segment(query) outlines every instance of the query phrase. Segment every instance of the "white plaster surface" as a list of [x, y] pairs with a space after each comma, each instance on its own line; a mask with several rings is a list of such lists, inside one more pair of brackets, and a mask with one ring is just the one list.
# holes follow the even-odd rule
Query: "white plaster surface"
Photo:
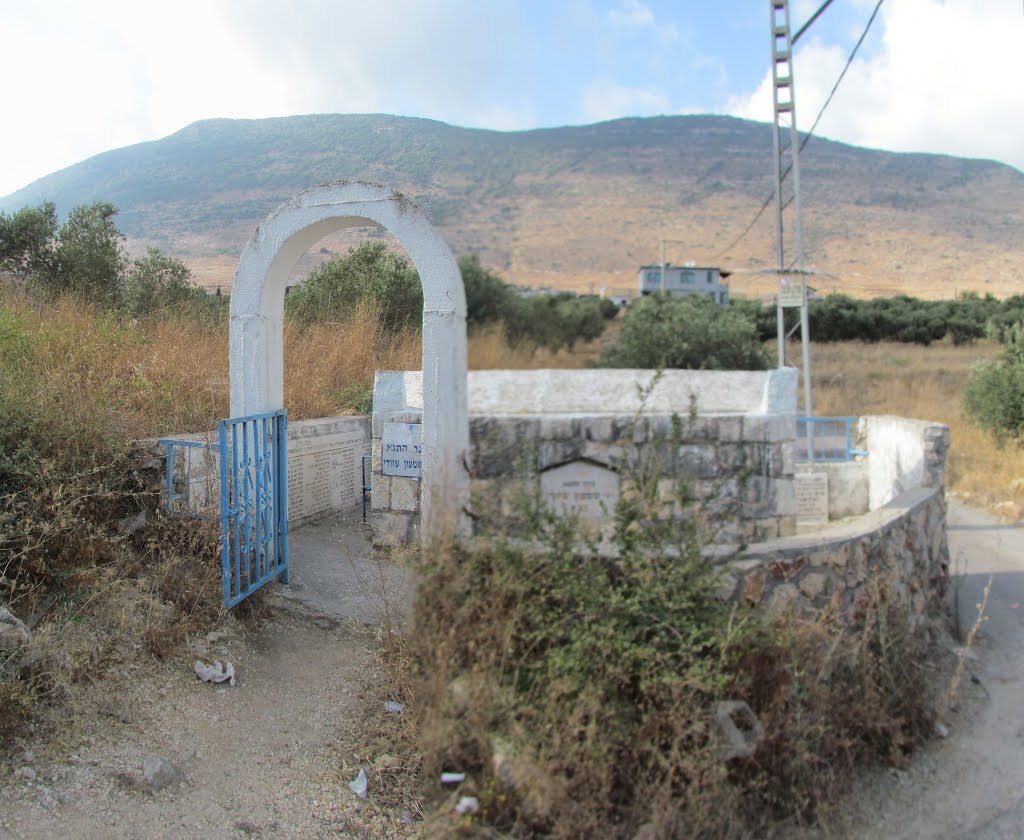
[[924, 458], [923, 439], [925, 429], [935, 424], [922, 421], [887, 415], [865, 417], [860, 420], [860, 430], [867, 449], [869, 509], [874, 510], [883, 506], [901, 494], [915, 487], [921, 486], [924, 475]]
[[[655, 375], [654, 371], [628, 369], [550, 370], [489, 370], [468, 372], [468, 413], [476, 415], [543, 414], [631, 414], [641, 406], [637, 387], [647, 389]], [[785, 368], [766, 371], [710, 371], [666, 370], [646, 399], [645, 410], [650, 413], [677, 413], [686, 417], [690, 411], [692, 394], [699, 414], [796, 414], [797, 373], [795, 369]], [[375, 379], [374, 414], [422, 408], [422, 378], [419, 371], [378, 372]]]
[[285, 289], [292, 267], [316, 241], [340, 229], [367, 225], [385, 227], [399, 239], [418, 271], [424, 290], [423, 341], [423, 427], [424, 471], [422, 540], [429, 542], [448, 534], [466, 532], [468, 524], [463, 513], [469, 497], [466, 372], [465, 294], [459, 270], [448, 246], [430, 224], [425, 215], [400, 194], [377, 185], [358, 182], [322, 184], [306, 190], [270, 214], [247, 243], [240, 258], [231, 297], [230, 342], [231, 414], [239, 417], [283, 407], [283, 310]]

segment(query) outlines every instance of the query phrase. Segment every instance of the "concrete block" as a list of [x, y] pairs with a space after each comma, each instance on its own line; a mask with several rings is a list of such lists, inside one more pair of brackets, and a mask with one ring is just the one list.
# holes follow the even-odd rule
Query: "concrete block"
[[580, 432], [585, 441], [589, 441], [611, 443], [614, 439], [614, 435], [615, 429], [614, 418], [605, 416], [606, 417], [588, 417], [585, 421], [581, 422]]
[[580, 437], [579, 420], [570, 415], [541, 416], [539, 422], [538, 435], [541, 440], [556, 441], [574, 440]]
[[785, 414], [783, 415], [770, 415], [765, 418], [765, 441], [772, 443], [782, 443], [795, 440], [796, 436], [796, 414]]
[[762, 415], [745, 415], [742, 419], [742, 441], [761, 443], [765, 440], [768, 422], [768, 418]]
[[705, 443], [717, 441], [719, 434], [719, 417], [712, 415], [704, 415], [693, 418], [682, 416], [682, 425], [683, 441], [689, 443]]
[[562, 440], [556, 441], [540, 440], [537, 452], [537, 469], [541, 470], [581, 458], [587, 446], [593, 445], [574, 440]]
[[784, 479], [777, 479], [772, 482], [773, 486], [774, 506], [776, 515], [784, 517], [789, 516], [795, 517], [796, 511], [795, 481], [791, 478]]
[[386, 510], [390, 509], [391, 503], [390, 499], [391, 489], [391, 477], [374, 472], [371, 477], [371, 510]]
[[410, 512], [419, 511], [421, 481], [413, 478], [395, 476], [391, 477], [390, 506], [393, 511]]
[[680, 446], [678, 453], [680, 474], [684, 477], [698, 479], [712, 479], [718, 475], [718, 464], [715, 450], [712, 446], [691, 445]]
[[781, 448], [782, 456], [782, 464], [781, 475], [786, 476], [790, 476], [794, 475], [796, 468], [796, 447], [793, 441], [783, 443]]
[[729, 474], [738, 472], [747, 466], [748, 454], [747, 448], [740, 443], [719, 445], [716, 449], [716, 460], [719, 474]]
[[742, 416], [736, 415], [718, 417], [718, 440], [724, 443], [737, 443], [743, 440], [743, 420]]

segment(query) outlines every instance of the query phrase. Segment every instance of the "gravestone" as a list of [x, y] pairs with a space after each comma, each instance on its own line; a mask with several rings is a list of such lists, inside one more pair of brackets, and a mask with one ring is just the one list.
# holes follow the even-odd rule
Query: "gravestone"
[[576, 514], [582, 525], [600, 525], [606, 523], [613, 514], [619, 495], [619, 476], [614, 470], [591, 461], [577, 460], [544, 470], [540, 475], [540, 487], [542, 499], [548, 508], [558, 515]]
[[829, 522], [828, 477], [827, 473], [797, 473], [794, 478], [796, 501], [796, 517], [798, 525], [817, 525]]

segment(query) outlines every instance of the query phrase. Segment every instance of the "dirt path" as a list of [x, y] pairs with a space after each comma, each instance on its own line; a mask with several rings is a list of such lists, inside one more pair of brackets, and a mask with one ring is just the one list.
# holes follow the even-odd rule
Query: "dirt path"
[[[342, 523], [327, 523], [305, 533], [304, 556], [321, 558], [298, 573], [288, 606], [313, 606], [331, 616], [282, 609], [256, 634], [214, 634], [206, 643], [208, 658], [228, 658], [237, 665], [239, 680], [235, 687], [199, 683], [186, 663], [159, 669], [131, 684], [111, 707], [120, 710], [112, 716], [81, 721], [81, 740], [67, 745], [30, 744], [7, 783], [0, 784], [0, 837], [22, 838], [403, 837], [416, 833], [405, 814], [380, 810], [352, 795], [346, 784], [371, 756], [353, 756], [367, 704], [380, 702], [362, 695], [363, 687], [381, 676], [373, 654], [372, 631], [351, 616], [371, 621], [379, 612], [379, 580], [397, 587], [395, 573], [338, 560], [359, 555], [360, 543]], [[904, 771], [884, 771], [866, 775], [842, 810], [847, 814], [833, 833], [856, 838], [1014, 838], [1024, 836], [1024, 530], [954, 504], [950, 511], [950, 550], [966, 573], [960, 588], [961, 609], [968, 627], [990, 574], [994, 577], [984, 626], [969, 660], [957, 713], [944, 719], [950, 737], [936, 740]], [[143, 762], [150, 755], [166, 756], [184, 773], [181, 782], [155, 792], [143, 778]], [[346, 594], [332, 602], [328, 593], [341, 587]]]
[[[299, 531], [293, 543], [293, 587], [287, 598], [277, 597], [273, 617], [255, 633], [231, 626], [195, 643], [195, 655], [234, 663], [238, 675], [236, 685], [201, 683], [193, 673], [191, 659], [152, 669], [149, 665], [105, 706], [107, 715], [94, 713], [78, 722], [60, 744], [26, 741], [5, 784], [0, 780], [0, 838], [199, 838], [256, 837], [289, 838], [408, 836], [414, 831], [395, 813], [385, 812], [354, 796], [347, 786], [367, 757], [354, 755], [366, 713], [381, 713], [379, 696], [363, 692], [366, 685], [380, 685], [383, 675], [375, 659], [374, 625], [380, 621], [382, 582], [396, 588], [400, 579], [395, 568], [381, 570], [368, 562], [368, 534], [338, 519]], [[181, 780], [157, 791], [143, 777], [146, 756], [165, 756], [182, 774]]]

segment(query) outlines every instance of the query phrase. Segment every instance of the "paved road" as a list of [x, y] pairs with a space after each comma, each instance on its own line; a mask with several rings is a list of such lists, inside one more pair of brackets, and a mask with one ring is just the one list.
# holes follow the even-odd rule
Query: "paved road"
[[992, 578], [983, 639], [979, 649], [982, 659], [979, 676], [991, 699], [974, 727], [956, 744], [963, 757], [963, 776], [961, 785], [949, 791], [950, 798], [961, 802], [963, 817], [945, 836], [981, 840], [1024, 837], [1024, 528], [951, 502], [949, 513], [949, 541], [954, 563], [965, 563], [967, 572], [960, 594], [961, 615], [969, 626], [990, 574]]

